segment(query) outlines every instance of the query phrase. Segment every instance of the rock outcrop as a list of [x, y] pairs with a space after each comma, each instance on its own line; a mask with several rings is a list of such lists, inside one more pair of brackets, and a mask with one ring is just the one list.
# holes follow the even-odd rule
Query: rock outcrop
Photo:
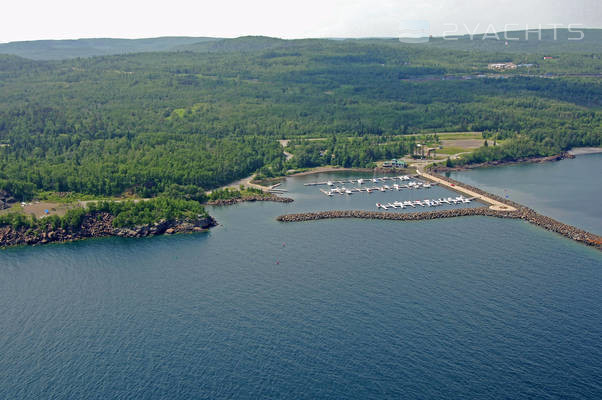
[[10, 226], [0, 227], [0, 247], [5, 247], [23, 245], [35, 245], [56, 242], [63, 242], [79, 240], [89, 238], [114, 236], [135, 238], [167, 234], [200, 232], [218, 224], [211, 216], [194, 220], [181, 220], [167, 221], [163, 220], [156, 223], [128, 228], [118, 228], [113, 226], [113, 216], [105, 212], [96, 212], [86, 215], [78, 228], [53, 228], [49, 226], [42, 228], [34, 229], [20, 228], [16, 229]]

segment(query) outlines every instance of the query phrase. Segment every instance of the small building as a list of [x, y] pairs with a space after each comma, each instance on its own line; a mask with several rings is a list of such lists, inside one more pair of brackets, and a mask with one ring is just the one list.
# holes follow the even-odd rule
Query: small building
[[488, 65], [489, 70], [513, 70], [517, 68], [517, 64], [510, 62], [506, 62], [504, 63], [493, 63]]
[[551, 56], [544, 56], [543, 59], [546, 60], [552, 60], [555, 58]]
[[407, 167], [407, 163], [401, 160], [395, 159], [393, 159], [389, 161], [385, 161], [383, 164], [383, 167], [388, 168], [405, 168]]

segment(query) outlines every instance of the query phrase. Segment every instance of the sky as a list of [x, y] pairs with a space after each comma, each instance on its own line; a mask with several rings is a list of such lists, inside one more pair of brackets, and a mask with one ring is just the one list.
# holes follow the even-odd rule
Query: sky
[[0, 42], [28, 40], [92, 38], [96, 37], [133, 38], [168, 36], [186, 36], [235, 37], [249, 35], [261, 35], [284, 38], [351, 37], [397, 37], [399, 31], [407, 21], [428, 21], [430, 33], [436, 36], [452, 31], [461, 34], [523, 29], [536, 27], [569, 26], [602, 28], [602, 0], [337, 0], [247, 0], [243, 1], [223, 0], [204, 1], [163, 0], [4, 0], [0, 10]]

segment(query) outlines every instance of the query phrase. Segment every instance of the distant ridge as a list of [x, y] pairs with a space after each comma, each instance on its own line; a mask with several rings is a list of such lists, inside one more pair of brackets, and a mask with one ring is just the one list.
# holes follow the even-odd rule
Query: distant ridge
[[0, 54], [10, 54], [35, 60], [54, 60], [107, 55], [113, 55], [144, 52], [167, 51], [180, 46], [220, 40], [216, 38], [198, 37], [157, 37], [159, 38], [129, 39], [95, 38], [91, 39], [25, 41], [0, 44]]
[[432, 37], [428, 43], [416, 44], [400, 43], [397, 38], [358, 38], [284, 39], [262, 36], [246, 36], [234, 38], [186, 37], [164, 37], [140, 39], [112, 39], [108, 38], [65, 40], [47, 40], [15, 42], [0, 44], [0, 54], [9, 54], [33, 60], [53, 60], [147, 52], [166, 52], [189, 51], [201, 53], [218, 53], [259, 52], [276, 48], [297, 46], [301, 44], [314, 44], [318, 42], [356, 42], [405, 46], [416, 48], [445, 48], [443, 49], [500, 53], [558, 54], [567, 53], [581, 53], [599, 55], [602, 51], [602, 29], [582, 29], [584, 36], [582, 40], [568, 40], [579, 37], [579, 33], [572, 33], [565, 29], [558, 29], [554, 40], [554, 30], [541, 30], [541, 41], [536, 33], [530, 33], [528, 40], [525, 40], [525, 31], [508, 32], [509, 37], [519, 39], [506, 41], [503, 32], [497, 33], [499, 40], [493, 34], [463, 35], [453, 37], [454, 40], [447, 40], [441, 37]]
[[286, 45], [288, 43], [294, 42], [295, 41], [263, 36], [244, 36], [239, 38], [227, 39], [218, 39], [211, 41], [204, 41], [187, 45], [178, 46], [175, 50], [202, 52], [250, 52], [266, 50]]
[[[488, 52], [533, 53], [543, 54], [548, 53], [556, 54], [563, 53], [598, 53], [602, 51], [602, 29], [579, 29], [583, 34], [583, 38], [579, 40], [572, 40], [580, 37], [579, 32], [570, 32], [566, 29], [556, 29], [556, 36], [553, 29], [541, 29], [541, 39], [536, 31], [530, 32], [526, 40], [526, 31], [508, 31], [505, 37], [504, 32], [473, 35], [472, 39], [469, 35], [451, 36], [446, 40], [442, 37], [431, 38], [427, 45], [429, 46], [460, 50], [470, 50]], [[517, 40], [506, 40], [506, 37]]]

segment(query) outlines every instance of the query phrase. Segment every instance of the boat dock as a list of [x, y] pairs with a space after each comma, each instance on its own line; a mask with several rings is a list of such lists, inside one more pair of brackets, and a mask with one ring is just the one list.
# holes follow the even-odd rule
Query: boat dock
[[[330, 189], [320, 189], [321, 192], [328, 196], [332, 196], [336, 194], [370, 193], [375, 192], [384, 192], [396, 190], [397, 191], [405, 189], [427, 189], [437, 184], [426, 181], [414, 180], [408, 175], [396, 177], [388, 177], [365, 179], [353, 179], [341, 181], [316, 182], [312, 183], [306, 183], [305, 186], [327, 185]], [[376, 186], [368, 186], [369, 183], [373, 184], [379, 182], [386, 183], [384, 182], [391, 181], [388, 185]], [[352, 187], [338, 186], [346, 183], [355, 183], [359, 186]], [[395, 180], [399, 179], [399, 183]], [[406, 181], [406, 183], [401, 182]]]
[[384, 177], [367, 178], [363, 178], [344, 180], [338, 180], [318, 182], [313, 182], [305, 183], [304, 186], [311, 186], [324, 185], [333, 186], [337, 184], [341, 184], [356, 183], [360, 185], [370, 183], [378, 183], [397, 180], [402, 181], [409, 181], [418, 175], [402, 175], [404, 176]]

